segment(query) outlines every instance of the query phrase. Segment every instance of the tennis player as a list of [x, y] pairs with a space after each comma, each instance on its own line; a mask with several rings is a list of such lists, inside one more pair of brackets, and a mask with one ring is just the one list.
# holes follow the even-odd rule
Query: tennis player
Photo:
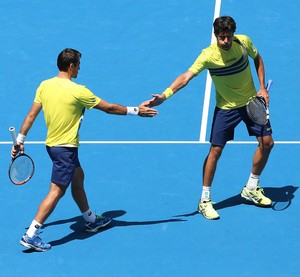
[[45, 122], [47, 126], [46, 149], [53, 163], [50, 189], [47, 195], [40, 205], [36, 215], [28, 230], [20, 240], [20, 244], [26, 247], [31, 248], [37, 251], [46, 251], [50, 249], [52, 245], [43, 242], [39, 236], [39, 230], [55, 208], [60, 199], [62, 198], [70, 183], [73, 197], [82, 214], [85, 221], [85, 230], [88, 232], [96, 232], [110, 223], [113, 219], [106, 217], [97, 215], [90, 210], [84, 186], [84, 172], [80, 164], [78, 156], [79, 136], [78, 132], [83, 118], [85, 109], [89, 109], [94, 108], [110, 114], [123, 115], [138, 115], [144, 117], [152, 117], [157, 115], [157, 111], [142, 104], [137, 107], [128, 107], [117, 104], [109, 103], [95, 95], [86, 87], [73, 82], [71, 78], [76, 78], [80, 67], [81, 53], [76, 50], [67, 48], [58, 55], [57, 64], [59, 71], [57, 76], [48, 80], [43, 81], [37, 89], [35, 98], [31, 108], [24, 121], [17, 137], [18, 146], [12, 148], [11, 156], [15, 157], [19, 151], [24, 152], [24, 142], [27, 134], [41, 110], [43, 109]]
[[[249, 135], [257, 137], [258, 145], [254, 154], [251, 172], [247, 183], [241, 192], [241, 196], [259, 206], [270, 206], [272, 201], [264, 195], [263, 190], [259, 185], [260, 176], [268, 160], [272, 148], [274, 144], [270, 122], [262, 127], [253, 123], [249, 118], [246, 111], [246, 105], [250, 98], [257, 94], [263, 96], [268, 106], [269, 102], [269, 96], [265, 86], [265, 75], [264, 64], [261, 56], [249, 37], [245, 35], [234, 35], [236, 28], [236, 24], [233, 18], [226, 16], [222, 16], [214, 20], [213, 26], [216, 42], [211, 45], [202, 51], [191, 67], [184, 73], [176, 78], [174, 82], [161, 94], [152, 94], [153, 98], [148, 103], [149, 107], [157, 106], [161, 104], [175, 93], [187, 85], [191, 79], [192, 79], [205, 69], [208, 69], [214, 83], [216, 90], [216, 105], [212, 125], [210, 140], [211, 145], [208, 155], [205, 160], [203, 168], [203, 181], [202, 194], [198, 206], [198, 210], [206, 219], [219, 219], [219, 215], [213, 206], [210, 192], [218, 161], [227, 142], [234, 139], [234, 129], [242, 120], [246, 125]], [[260, 87], [257, 93], [255, 88], [248, 57], [253, 58]]]

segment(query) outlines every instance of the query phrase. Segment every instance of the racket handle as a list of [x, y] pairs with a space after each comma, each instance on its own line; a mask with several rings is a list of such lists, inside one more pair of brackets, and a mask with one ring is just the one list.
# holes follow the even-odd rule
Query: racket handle
[[[269, 93], [269, 91], [273, 83], [272, 79], [271, 81], [270, 79], [267, 83], [266, 88], [266, 89]], [[270, 118], [269, 113], [269, 108], [270, 107], [266, 106], [266, 110], [267, 116], [266, 117], [269, 121], [269, 116]]]
[[271, 81], [270, 79], [267, 83], [266, 88], [267, 91], [269, 91], [273, 83], [272, 79]]
[[15, 130], [15, 127], [11, 127], [10, 126], [9, 131], [12, 137], [13, 145], [16, 146], [17, 146], [17, 142]]

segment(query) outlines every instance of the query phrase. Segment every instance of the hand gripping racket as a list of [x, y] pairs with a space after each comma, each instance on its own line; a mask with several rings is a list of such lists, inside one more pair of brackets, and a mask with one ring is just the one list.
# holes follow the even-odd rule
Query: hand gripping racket
[[[32, 177], [34, 173], [35, 168], [34, 163], [30, 156], [24, 153], [20, 154], [19, 154], [11, 160], [10, 165], [9, 163], [8, 174], [9, 178], [13, 184], [18, 185], [22, 185], [29, 181]], [[10, 127], [9, 130], [11, 134], [13, 143], [14, 146], [18, 146], [14, 127]]]
[[[269, 119], [269, 110], [268, 106], [262, 96], [256, 96], [252, 98], [251, 98], [247, 104], [246, 107], [247, 113], [250, 119], [255, 123], [262, 126], [266, 124], [268, 124], [267, 123]], [[269, 80], [266, 86], [266, 90], [269, 91], [269, 90], [272, 85], [273, 81]]]

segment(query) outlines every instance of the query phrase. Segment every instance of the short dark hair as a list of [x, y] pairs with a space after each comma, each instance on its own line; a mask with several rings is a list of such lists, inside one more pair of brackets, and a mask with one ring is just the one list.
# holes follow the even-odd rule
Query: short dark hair
[[71, 63], [75, 64], [73, 65], [78, 65], [80, 61], [81, 55], [82, 54], [78, 51], [74, 49], [69, 48], [66, 48], [58, 55], [57, 60], [57, 66], [60, 71], [68, 71], [68, 69]]
[[231, 32], [234, 33], [236, 29], [236, 23], [232, 17], [228, 16], [223, 16], [216, 18], [213, 24], [214, 30], [215, 35], [219, 35], [221, 33], [227, 33]]

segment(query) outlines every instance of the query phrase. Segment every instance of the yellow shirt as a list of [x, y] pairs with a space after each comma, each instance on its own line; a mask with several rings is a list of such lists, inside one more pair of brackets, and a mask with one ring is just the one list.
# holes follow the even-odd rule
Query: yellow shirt
[[194, 63], [189, 69], [191, 71], [196, 75], [205, 69], [208, 69], [214, 83], [216, 90], [216, 103], [217, 107], [227, 110], [241, 107], [246, 105], [250, 98], [256, 95], [256, 91], [253, 80], [250, 66], [248, 56], [254, 59], [258, 55], [258, 51], [252, 43], [251, 39], [244, 35], [235, 35], [233, 38], [232, 47], [227, 51], [219, 48], [216, 42], [211, 45], [207, 48], [203, 50]]
[[46, 145], [49, 146], [66, 145], [79, 146], [79, 136], [78, 132], [84, 115], [85, 108], [90, 109], [97, 105], [102, 100], [96, 96], [88, 89], [84, 86], [76, 84], [70, 80], [57, 77], [54, 77], [41, 83], [36, 92], [34, 102], [42, 104], [42, 108], [44, 112], [44, 116], [48, 132], [47, 131]]

